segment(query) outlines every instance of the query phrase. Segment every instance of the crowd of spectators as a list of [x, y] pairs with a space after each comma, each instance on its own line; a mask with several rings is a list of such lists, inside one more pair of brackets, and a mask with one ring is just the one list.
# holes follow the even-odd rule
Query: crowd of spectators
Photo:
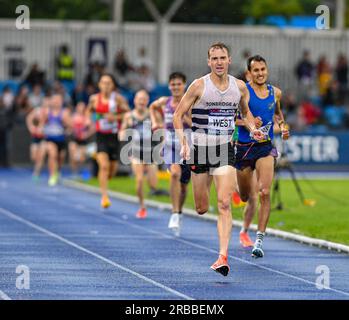
[[309, 51], [304, 51], [302, 58], [296, 66], [295, 70], [295, 74], [297, 78], [298, 87], [296, 92], [287, 93], [284, 98], [283, 108], [286, 112], [288, 121], [293, 129], [298, 131], [311, 130], [341, 130], [349, 128], [349, 111], [348, 62], [347, 57], [343, 54], [339, 54], [335, 64], [331, 65], [325, 55], [321, 56], [317, 62], [312, 61]]

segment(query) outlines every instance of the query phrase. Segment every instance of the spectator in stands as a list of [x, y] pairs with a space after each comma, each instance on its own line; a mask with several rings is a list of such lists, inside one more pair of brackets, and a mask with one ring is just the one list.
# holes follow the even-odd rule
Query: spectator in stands
[[288, 125], [289, 124], [293, 129], [293, 125], [298, 121], [297, 116], [297, 105], [295, 95], [291, 93], [287, 93], [283, 96], [282, 101], [282, 105], [284, 116], [286, 117]]
[[15, 98], [14, 103], [14, 108], [16, 113], [19, 117], [20, 119], [18, 120], [24, 120], [25, 116], [31, 111], [31, 106], [29, 100], [29, 90], [27, 86], [23, 85], [24, 86], [21, 86], [17, 95]]
[[43, 98], [42, 87], [38, 84], [36, 84], [33, 88], [32, 92], [29, 95], [29, 102], [31, 107], [33, 108], [37, 108], [41, 106], [42, 104]]
[[31, 67], [29, 72], [25, 79], [25, 83], [26, 81], [32, 88], [36, 85], [38, 84], [39, 85], [44, 86], [45, 82], [45, 72], [40, 70], [38, 64], [36, 63], [34, 63]]
[[72, 94], [72, 102], [75, 107], [79, 102], [83, 102], [87, 105], [88, 104], [88, 100], [89, 98], [85, 88], [82, 83], [78, 83], [80, 84], [77, 84]]
[[300, 114], [303, 116], [304, 121], [306, 125], [310, 125], [317, 124], [320, 118], [321, 114], [321, 110], [316, 106], [312, 103], [310, 99], [306, 98], [301, 104], [300, 106], [301, 112]]
[[336, 81], [337, 79], [339, 85], [338, 92], [340, 96], [344, 98], [344, 102], [348, 101], [347, 100], [348, 86], [348, 62], [346, 56], [343, 54], [339, 54], [337, 61], [335, 72], [336, 74]]
[[138, 91], [142, 89], [147, 90], [145, 91], [150, 92], [155, 88], [156, 84], [155, 78], [152, 76], [151, 72], [148, 68], [148, 67], [144, 65], [137, 70], [137, 72], [133, 73], [133, 77], [130, 82], [130, 86], [133, 91]]
[[146, 48], [144, 47], [140, 47], [138, 51], [138, 56], [135, 60], [134, 67], [139, 70], [142, 67], [147, 67], [147, 68], [151, 73], [153, 70], [153, 64], [152, 60], [148, 57]]
[[122, 49], [117, 52], [117, 53], [115, 57], [114, 64], [114, 72], [117, 80], [120, 87], [122, 87], [126, 89], [129, 85], [129, 77], [130, 73], [133, 69], [132, 65], [129, 63], [124, 50]]
[[2, 98], [2, 102], [4, 107], [7, 111], [12, 112], [14, 103], [14, 99], [15, 97], [10, 87], [9, 86], [5, 86], [3, 90]]
[[304, 50], [302, 60], [298, 63], [295, 70], [298, 81], [298, 88], [300, 99], [304, 99], [309, 93], [313, 84], [314, 74], [314, 66], [310, 58], [310, 53], [308, 50]]
[[339, 90], [338, 82], [336, 81], [330, 81], [329, 85], [322, 99], [322, 107], [323, 109], [330, 105], [334, 105], [336, 99], [337, 100], [339, 97], [340, 99], [339, 94], [338, 88]]
[[340, 99], [336, 99], [336, 101], [334, 105], [330, 105], [326, 106], [325, 111], [325, 118], [327, 123], [331, 129], [336, 130], [344, 129], [346, 122], [347, 113], [345, 107]]
[[75, 73], [74, 70], [75, 64], [73, 56], [69, 53], [69, 49], [67, 45], [62, 45], [59, 50], [59, 53], [56, 59], [56, 79], [62, 81], [74, 81], [75, 77]]
[[247, 80], [246, 76], [247, 74], [247, 61], [251, 54], [249, 50], [245, 49], [242, 54], [240, 63], [239, 64], [239, 68], [237, 78], [243, 80], [245, 83]]
[[95, 88], [97, 88], [97, 86], [99, 79], [101, 75], [104, 71], [104, 66], [96, 61], [89, 66], [89, 71], [85, 78], [85, 84], [86, 86], [91, 85]]
[[300, 107], [298, 107], [296, 111], [295, 120], [290, 122], [289, 121], [287, 117], [287, 119], [292, 131], [299, 131], [297, 132], [304, 131], [307, 127], [307, 126], [304, 113], [304, 109]]
[[326, 57], [327, 56], [322, 55], [319, 59], [317, 66], [318, 87], [319, 93], [320, 96], [324, 96], [326, 92], [330, 85], [332, 78], [332, 72], [331, 67]]
[[313, 62], [312, 64], [310, 57], [310, 52], [306, 50], [303, 53], [303, 57], [301, 61], [297, 64], [296, 68], [296, 72], [297, 78], [302, 84], [310, 84], [313, 78], [314, 68]]
[[53, 85], [53, 94], [60, 94], [63, 98], [63, 106], [72, 108], [72, 99], [68, 92], [67, 91], [64, 85], [58, 81], [55, 81]]
[[89, 99], [91, 95], [95, 94], [97, 92], [96, 88], [92, 85], [86, 85], [86, 87], [85, 88], [88, 99]]

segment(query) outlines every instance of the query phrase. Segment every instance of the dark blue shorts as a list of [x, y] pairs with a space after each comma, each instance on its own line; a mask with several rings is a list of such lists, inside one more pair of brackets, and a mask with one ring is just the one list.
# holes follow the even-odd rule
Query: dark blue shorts
[[249, 143], [247, 144], [238, 142], [234, 144], [235, 162], [234, 167], [238, 170], [242, 170], [250, 166], [252, 170], [254, 170], [258, 159], [271, 155], [276, 159], [278, 154], [276, 149], [270, 141], [267, 142], [257, 143]]
[[62, 140], [57, 140], [50, 138], [48, 138], [44, 139], [48, 142], [50, 142], [56, 145], [56, 146], [58, 150], [58, 152], [64, 151], [66, 148], [67, 147], [66, 142], [65, 140], [61, 141]]

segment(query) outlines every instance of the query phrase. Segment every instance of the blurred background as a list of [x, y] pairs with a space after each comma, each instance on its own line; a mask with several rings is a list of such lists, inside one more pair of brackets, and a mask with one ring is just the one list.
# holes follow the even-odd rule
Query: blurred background
[[247, 56], [260, 54], [266, 58], [270, 73], [270, 82], [283, 90], [283, 109], [292, 131], [292, 138], [282, 148], [297, 169], [349, 171], [349, 98], [348, 69], [349, 47], [349, 0], [318, 1], [314, 0], [185, 0], [53, 0], [45, 2], [37, 0], [0, 0], [0, 166], [9, 166], [29, 164], [29, 152], [30, 136], [25, 124], [26, 114], [41, 104], [44, 96], [59, 91], [65, 96], [65, 106], [74, 109], [79, 101], [87, 102], [90, 95], [96, 92], [96, 86], [99, 75], [105, 71], [113, 72], [117, 80], [119, 90], [128, 100], [132, 109], [134, 91], [144, 87], [150, 94], [151, 100], [168, 93], [167, 79], [170, 72], [181, 71], [187, 75], [189, 82], [207, 73], [207, 48], [212, 42], [223, 41], [231, 47], [232, 57], [231, 75], [244, 79]]

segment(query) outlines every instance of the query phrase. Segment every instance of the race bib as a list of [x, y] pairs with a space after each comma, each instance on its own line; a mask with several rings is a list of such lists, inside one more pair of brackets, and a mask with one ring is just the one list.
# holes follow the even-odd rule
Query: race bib
[[269, 133], [272, 126], [272, 122], [267, 123], [265, 126], [260, 127], [259, 129], [264, 135], [266, 139], [269, 138]]
[[46, 126], [44, 131], [46, 136], [60, 136], [64, 134], [64, 128], [61, 126], [57, 124], [50, 124]]
[[172, 124], [173, 122], [173, 114], [168, 112], [166, 112], [164, 116], [164, 120], [166, 124]]
[[104, 131], [108, 131], [112, 130], [112, 131], [117, 129], [117, 123], [115, 122], [110, 122], [106, 119], [103, 118], [99, 120], [100, 125], [100, 129]]
[[235, 127], [235, 110], [231, 109], [211, 109], [209, 114], [208, 121], [208, 132], [209, 134], [218, 135], [230, 135], [232, 134]]

